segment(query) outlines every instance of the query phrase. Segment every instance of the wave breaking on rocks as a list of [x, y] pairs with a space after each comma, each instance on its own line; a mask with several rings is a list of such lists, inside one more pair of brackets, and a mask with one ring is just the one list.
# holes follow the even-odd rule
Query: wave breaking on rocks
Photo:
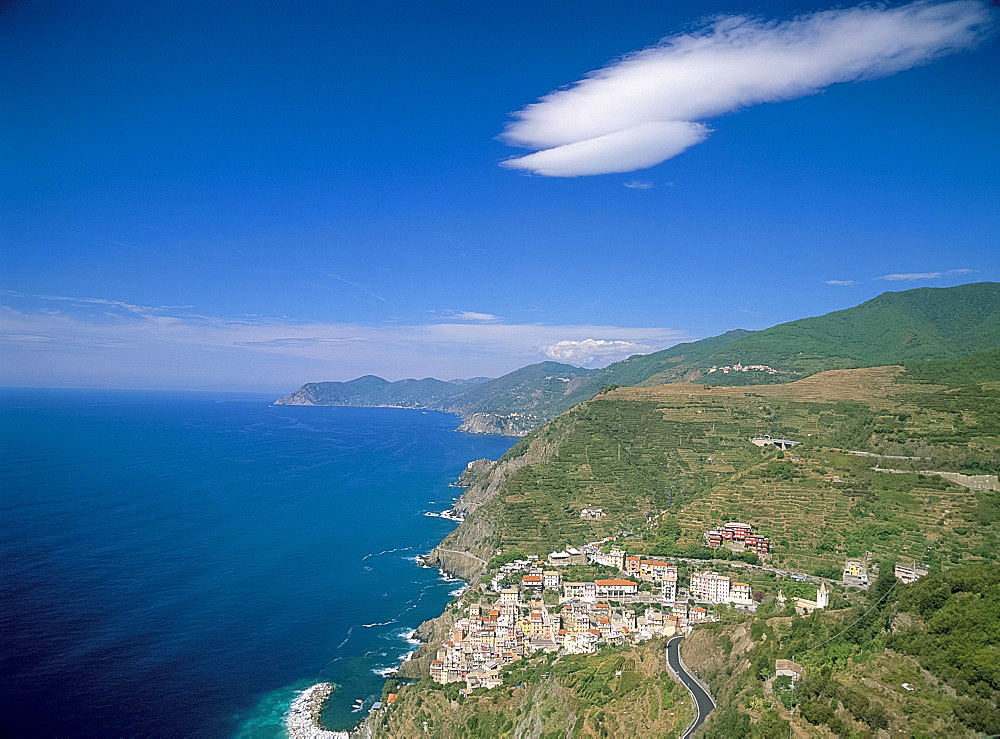
[[349, 739], [349, 732], [325, 730], [320, 723], [320, 715], [324, 704], [336, 688], [332, 683], [317, 683], [304, 691], [291, 703], [285, 718], [285, 727], [289, 737], [293, 739]]

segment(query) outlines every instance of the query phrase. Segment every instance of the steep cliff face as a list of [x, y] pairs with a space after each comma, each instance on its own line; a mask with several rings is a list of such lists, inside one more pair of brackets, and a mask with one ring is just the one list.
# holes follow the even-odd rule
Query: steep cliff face
[[525, 467], [537, 464], [551, 458], [558, 450], [557, 444], [545, 441], [543, 437], [539, 435], [527, 442], [528, 446], [521, 454], [509, 457], [496, 462], [484, 459], [471, 462], [457, 482], [466, 489], [452, 509], [460, 515], [467, 517], [497, 494], [506, 479], [515, 472]]
[[398, 674], [400, 678], [418, 680], [428, 675], [431, 661], [435, 659], [437, 650], [443, 641], [449, 638], [450, 629], [462, 614], [448, 607], [440, 616], [423, 622], [414, 632], [414, 637], [422, 642], [412, 657], [401, 665]]
[[496, 462], [485, 460], [472, 461], [460, 478], [459, 483], [468, 487], [453, 508], [455, 512], [465, 517], [465, 521], [442, 541], [424, 560], [428, 564], [438, 567], [450, 574], [472, 583], [478, 581], [492, 556], [495, 543], [496, 524], [493, 513], [486, 505], [502, 488], [505, 480], [519, 469], [544, 461], [556, 453], [558, 445], [546, 441], [540, 433], [528, 442], [523, 452]]
[[464, 419], [458, 430], [469, 433], [512, 436], [524, 436], [542, 420], [534, 415], [517, 413], [507, 414], [485, 413], [473, 413]]

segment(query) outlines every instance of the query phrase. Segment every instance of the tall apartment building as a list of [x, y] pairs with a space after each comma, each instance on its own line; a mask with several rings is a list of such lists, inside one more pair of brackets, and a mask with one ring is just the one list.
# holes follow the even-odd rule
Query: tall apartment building
[[696, 572], [691, 574], [690, 583], [690, 594], [694, 599], [714, 603], [724, 603], [729, 602], [732, 582], [729, 578], [714, 572]]

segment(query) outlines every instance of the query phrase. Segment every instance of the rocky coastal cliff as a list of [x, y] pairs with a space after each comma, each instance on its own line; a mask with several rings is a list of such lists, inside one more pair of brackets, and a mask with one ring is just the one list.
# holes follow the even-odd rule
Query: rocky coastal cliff
[[474, 413], [465, 418], [457, 430], [469, 433], [514, 436], [524, 436], [538, 424], [540, 419], [529, 415], [518, 413], [507, 414], [485, 413]]

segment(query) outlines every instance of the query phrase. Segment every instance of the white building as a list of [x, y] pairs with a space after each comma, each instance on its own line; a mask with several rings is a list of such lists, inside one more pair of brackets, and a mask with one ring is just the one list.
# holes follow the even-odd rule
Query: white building
[[693, 598], [700, 601], [706, 601], [712, 603], [724, 603], [729, 602], [732, 582], [729, 578], [714, 572], [696, 572], [691, 575], [690, 582], [690, 593]]
[[729, 599], [732, 604], [740, 606], [751, 606], [754, 602], [752, 596], [751, 586], [747, 583], [733, 582], [731, 586]]

